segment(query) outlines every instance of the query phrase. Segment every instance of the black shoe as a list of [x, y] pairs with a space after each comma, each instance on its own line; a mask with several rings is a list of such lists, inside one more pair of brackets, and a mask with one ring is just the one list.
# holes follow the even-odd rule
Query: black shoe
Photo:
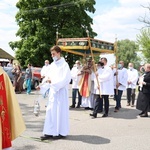
[[54, 141], [55, 140], [62, 139], [66, 138], [66, 136], [59, 135], [57, 136], [53, 136]]
[[143, 110], [139, 115], [139, 116], [144, 114]]
[[93, 117], [92, 118], [92, 119], [97, 118], [97, 114], [88, 114]]
[[103, 117], [108, 117], [108, 114], [103, 114], [102, 118]]
[[97, 118], [97, 116], [92, 116], [91, 119], [93, 119]]
[[75, 108], [75, 105], [71, 105], [70, 108]]
[[52, 139], [54, 137], [52, 135], [48, 135], [44, 134], [46, 135], [40, 137], [41, 140], [45, 140]]
[[85, 110], [93, 110], [93, 108], [87, 107], [85, 107]]
[[94, 114], [89, 114], [90, 116], [94, 116]]
[[145, 114], [140, 115], [140, 117], [148, 117], [148, 114], [147, 114], [143, 113]]
[[67, 137], [59, 134], [59, 136], [62, 140], [63, 139]]
[[83, 108], [86, 110], [90, 110], [90, 108], [88, 107]]

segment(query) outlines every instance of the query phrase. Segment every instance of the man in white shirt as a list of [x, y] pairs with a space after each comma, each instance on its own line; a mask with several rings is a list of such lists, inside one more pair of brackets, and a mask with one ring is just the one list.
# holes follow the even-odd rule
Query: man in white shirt
[[138, 79], [138, 72], [135, 68], [134, 70], [134, 66], [133, 63], [129, 63], [128, 66], [129, 69], [127, 71], [128, 75], [127, 86], [127, 106], [130, 106], [130, 104], [132, 108], [134, 106], [135, 98], [136, 95], [135, 94], [137, 81]]
[[[98, 78], [99, 86], [98, 88], [100, 89], [100, 94], [98, 89], [96, 90], [98, 90], [97, 95], [99, 92], [99, 96], [97, 97], [94, 110], [92, 114], [89, 115], [93, 117], [91, 118], [96, 118], [97, 116], [98, 111], [101, 104], [104, 98], [104, 105], [105, 111], [102, 117], [108, 117], [109, 107], [109, 95], [114, 95], [113, 82], [113, 74], [112, 69], [108, 66], [107, 65], [107, 59], [105, 58], [101, 58], [101, 62], [105, 64], [104, 65], [99, 71], [99, 68], [97, 74]], [[101, 98], [100, 96], [101, 93]], [[94, 83], [96, 83], [95, 81]]]
[[45, 60], [45, 65], [42, 67], [41, 72], [41, 77], [42, 79], [45, 78], [46, 75], [48, 71], [49, 64], [49, 60]]
[[78, 103], [76, 108], [80, 108], [81, 102], [82, 97], [79, 92], [79, 87], [78, 86], [81, 76], [80, 75], [81, 69], [81, 65], [79, 60], [77, 60], [71, 71], [72, 85], [72, 106], [71, 104], [70, 108], [75, 108], [76, 100], [76, 96], [78, 92]]
[[116, 105], [115, 110], [114, 112], [118, 112], [121, 107], [121, 98], [124, 90], [126, 90], [128, 76], [126, 67], [125, 69], [124, 66], [124, 62], [122, 61], [120, 61], [118, 65], [118, 70], [116, 70], [118, 71], [114, 70], [114, 90], [115, 94], [114, 96], [116, 101]]

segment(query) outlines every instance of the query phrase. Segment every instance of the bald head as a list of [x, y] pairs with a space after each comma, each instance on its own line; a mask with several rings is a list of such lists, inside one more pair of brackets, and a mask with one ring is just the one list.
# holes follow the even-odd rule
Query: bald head
[[132, 67], [133, 68], [134, 67], [133, 63], [129, 63], [128, 66], [128, 67]]
[[80, 65], [80, 61], [78, 59], [75, 63]]
[[150, 64], [145, 64], [144, 68], [146, 72], [150, 72]]

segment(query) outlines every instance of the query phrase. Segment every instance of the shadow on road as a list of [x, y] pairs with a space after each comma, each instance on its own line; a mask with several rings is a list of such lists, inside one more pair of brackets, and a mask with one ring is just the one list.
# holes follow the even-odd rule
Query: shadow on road
[[114, 112], [114, 108], [110, 108], [110, 113], [112, 113], [108, 116], [118, 119], [137, 119], [137, 117], [139, 113], [139, 111], [135, 109], [125, 108], [121, 108], [118, 112]]
[[15, 150], [36, 150], [38, 148], [32, 145], [24, 145], [26, 146], [19, 147], [15, 147]]
[[94, 144], [106, 144], [110, 143], [110, 140], [106, 138], [101, 137], [92, 135], [69, 135], [66, 140], [77, 141], [81, 141], [85, 143]]

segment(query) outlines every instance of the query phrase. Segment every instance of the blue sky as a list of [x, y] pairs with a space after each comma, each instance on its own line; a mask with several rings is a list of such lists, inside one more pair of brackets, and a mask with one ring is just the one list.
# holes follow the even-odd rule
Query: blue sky
[[[94, 38], [107, 41], [114, 42], [116, 37], [119, 40], [125, 39], [136, 40], [136, 35], [140, 33], [140, 29], [145, 25], [137, 20], [141, 16], [145, 16], [143, 15], [148, 14], [148, 10], [143, 8], [141, 5], [147, 6], [150, 2], [149, 0], [96, 0], [96, 6], [95, 4], [96, 11], [94, 14], [90, 14], [93, 19], [93, 23], [92, 28], [98, 35]], [[0, 48], [1, 48], [7, 51], [12, 54], [14, 54], [8, 44], [10, 41], [14, 41], [18, 39], [20, 38], [15, 36], [16, 31], [17, 33], [18, 27], [15, 21], [15, 15], [17, 11], [15, 5], [18, 0], [0, 0], [0, 21], [1, 19], [0, 28]]]

